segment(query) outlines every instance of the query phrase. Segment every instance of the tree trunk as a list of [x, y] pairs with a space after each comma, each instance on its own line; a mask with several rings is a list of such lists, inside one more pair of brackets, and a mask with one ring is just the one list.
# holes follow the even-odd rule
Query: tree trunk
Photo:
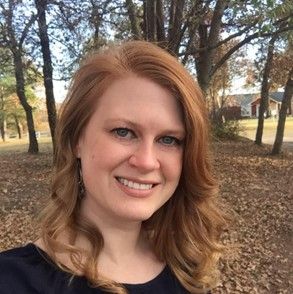
[[131, 25], [131, 29], [134, 39], [137, 40], [141, 39], [141, 33], [138, 19], [135, 12], [135, 8], [134, 4], [132, 0], [126, 0], [125, 2], [128, 13], [129, 18]]
[[270, 73], [272, 66], [274, 50], [274, 45], [277, 38], [277, 34], [270, 39], [268, 47], [268, 51], [263, 76], [261, 90], [261, 94], [259, 111], [258, 118], [258, 125], [255, 140], [255, 144], [260, 145], [262, 144], [262, 140], [264, 121], [264, 116], [265, 112], [268, 110], [268, 106], [269, 84], [269, 79]]
[[0, 130], [2, 141], [5, 142], [6, 140], [6, 121], [5, 116], [0, 122]]
[[[194, 56], [196, 62], [197, 76], [198, 82], [203, 92], [206, 94], [210, 84], [211, 80], [212, 74], [211, 75], [214, 60], [214, 56], [216, 51], [215, 47], [219, 40], [220, 31], [222, 22], [222, 18], [227, 4], [227, 0], [218, 0], [216, 4], [210, 26], [205, 23], [204, 19], [198, 28], [200, 48], [208, 48], [205, 50], [200, 50], [198, 56]], [[209, 31], [207, 30], [209, 26]]]
[[19, 49], [18, 49], [13, 52], [14, 62], [14, 66], [16, 81], [16, 86], [17, 94], [21, 104], [24, 109], [25, 110], [27, 123], [29, 136], [29, 145], [28, 152], [34, 154], [38, 153], [39, 149], [38, 148], [38, 144], [35, 132], [34, 121], [33, 119], [32, 108], [27, 101], [27, 99], [25, 93], [24, 81], [23, 66], [21, 57], [21, 53]]
[[286, 84], [282, 102], [281, 107], [279, 114], [278, 124], [277, 129], [276, 135], [273, 147], [272, 152], [273, 155], [280, 154], [283, 141], [284, 132], [285, 124], [286, 120], [287, 110], [291, 104], [292, 97], [293, 93], [293, 69], [291, 69], [290, 73], [289, 73], [287, 82]]
[[18, 135], [18, 138], [21, 139], [22, 137], [22, 133], [20, 123], [18, 119], [17, 115], [13, 114], [15, 115], [13, 115], [17, 131]]
[[[93, 49], [97, 50], [100, 46], [100, 30], [102, 19], [101, 15], [99, 11], [100, 6], [98, 5], [93, 1], [91, 1], [92, 8], [92, 12], [90, 17], [90, 21], [94, 28], [94, 33], [93, 38], [94, 36], [93, 45]], [[43, 15], [45, 16], [45, 12], [47, 7], [41, 6], [43, 7], [39, 7], [40, 11], [41, 9], [44, 11]], [[44, 17], [43, 16], [43, 22], [46, 21], [45, 17]], [[43, 2], [46, 0], [40, 0]], [[47, 28], [46, 30], [46, 36], [47, 34]], [[39, 0], [34, 0], [37, 1], [41, 1]], [[49, 47], [49, 43], [48, 41], [48, 45]]]
[[[1, 92], [0, 99], [1, 97], [0, 103], [1, 101], [0, 116], [0, 132], [2, 140], [4, 143], [6, 140], [6, 118], [4, 104], [4, 96]], [[1, 91], [3, 91], [3, 88], [1, 88]]]
[[157, 28], [157, 40], [160, 44], [161, 47], [165, 47], [166, 45], [165, 31], [164, 24], [164, 20], [163, 5], [161, 0], [157, 0], [156, 3], [157, 20], [156, 24]]
[[144, 29], [145, 39], [148, 41], [155, 41], [156, 39], [156, 17], [155, 8], [156, 10], [155, 4], [156, 0], [145, 0], [143, 1], [144, 13]]
[[173, 0], [173, 12], [172, 10], [173, 15], [170, 19], [169, 27], [168, 44], [168, 50], [178, 55], [180, 43], [182, 38], [181, 32], [183, 20], [183, 13], [185, 2], [185, 0], [181, 0], [177, 1]]
[[46, 95], [46, 103], [48, 116], [48, 120], [52, 139], [53, 146], [53, 150], [55, 150], [55, 139], [56, 117], [56, 108], [54, 95], [53, 88], [53, 73], [51, 56], [50, 47], [47, 29], [46, 18], [47, 0], [35, 0], [35, 4], [37, 9], [38, 15], [38, 22], [40, 39], [41, 45], [41, 49], [43, 57], [43, 67], [44, 83]]

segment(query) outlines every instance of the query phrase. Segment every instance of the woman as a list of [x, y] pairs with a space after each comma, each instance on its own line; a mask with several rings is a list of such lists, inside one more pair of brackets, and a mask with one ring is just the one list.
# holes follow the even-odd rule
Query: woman
[[42, 218], [41, 237], [33, 244], [1, 253], [0, 264], [7, 269], [0, 278], [1, 293], [205, 293], [216, 283], [216, 265], [223, 248], [217, 241], [226, 220], [215, 203], [218, 188], [209, 163], [207, 115], [201, 92], [191, 76], [176, 59], [159, 47], [143, 41], [132, 41], [93, 55], [85, 60], [75, 75], [58, 122], [55, 171], [50, 202]]

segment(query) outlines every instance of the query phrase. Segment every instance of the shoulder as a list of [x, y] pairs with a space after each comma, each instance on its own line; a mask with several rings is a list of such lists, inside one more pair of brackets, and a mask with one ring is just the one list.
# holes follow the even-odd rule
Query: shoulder
[[6, 251], [0, 253], [0, 284], [1, 294], [15, 293], [30, 294], [34, 293], [43, 294], [47, 294], [60, 293], [64, 294], [91, 293], [85, 280], [79, 276], [72, 279], [71, 275], [60, 270], [50, 259], [44, 252], [33, 244], [28, 244], [28, 245]]
[[17, 269], [22, 268], [27, 268], [34, 263], [37, 259], [38, 255], [34, 252], [33, 245], [34, 244], [32, 244], [25, 245], [27, 246], [11, 249], [6, 251], [0, 252], [0, 262], [2, 270], [1, 271], [1, 278], [5, 273], [5, 275], [9, 275], [10, 274], [10, 270], [17, 271]]
[[30, 244], [23, 247], [16, 248], [2, 252], [0, 254], [0, 264], [1, 268], [0, 275], [0, 283], [1, 293], [5, 294], [8, 293], [29, 293], [29, 291], [34, 292], [33, 286], [38, 288], [38, 283], [41, 283], [40, 278], [41, 272], [39, 272], [40, 266], [40, 258], [36, 252], [33, 244]]

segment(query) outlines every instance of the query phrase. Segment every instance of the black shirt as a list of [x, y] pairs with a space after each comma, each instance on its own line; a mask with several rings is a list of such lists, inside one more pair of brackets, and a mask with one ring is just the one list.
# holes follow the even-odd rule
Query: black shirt
[[[90, 287], [85, 277], [76, 276], [70, 281], [72, 275], [63, 271], [54, 264], [46, 253], [31, 243], [23, 247], [13, 249], [0, 253], [0, 294], [77, 294], [96, 294], [107, 293], [100, 289]], [[188, 293], [180, 284], [167, 266], [161, 273], [151, 281], [141, 284], [124, 284], [130, 294], [184, 294]]]

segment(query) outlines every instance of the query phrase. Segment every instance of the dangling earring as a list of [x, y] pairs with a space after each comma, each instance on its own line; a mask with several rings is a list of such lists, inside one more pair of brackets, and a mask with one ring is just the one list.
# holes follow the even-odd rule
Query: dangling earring
[[79, 198], [81, 199], [85, 197], [85, 188], [83, 180], [81, 165], [81, 161], [79, 157], [77, 160], [78, 172], [78, 178], [79, 194]]

